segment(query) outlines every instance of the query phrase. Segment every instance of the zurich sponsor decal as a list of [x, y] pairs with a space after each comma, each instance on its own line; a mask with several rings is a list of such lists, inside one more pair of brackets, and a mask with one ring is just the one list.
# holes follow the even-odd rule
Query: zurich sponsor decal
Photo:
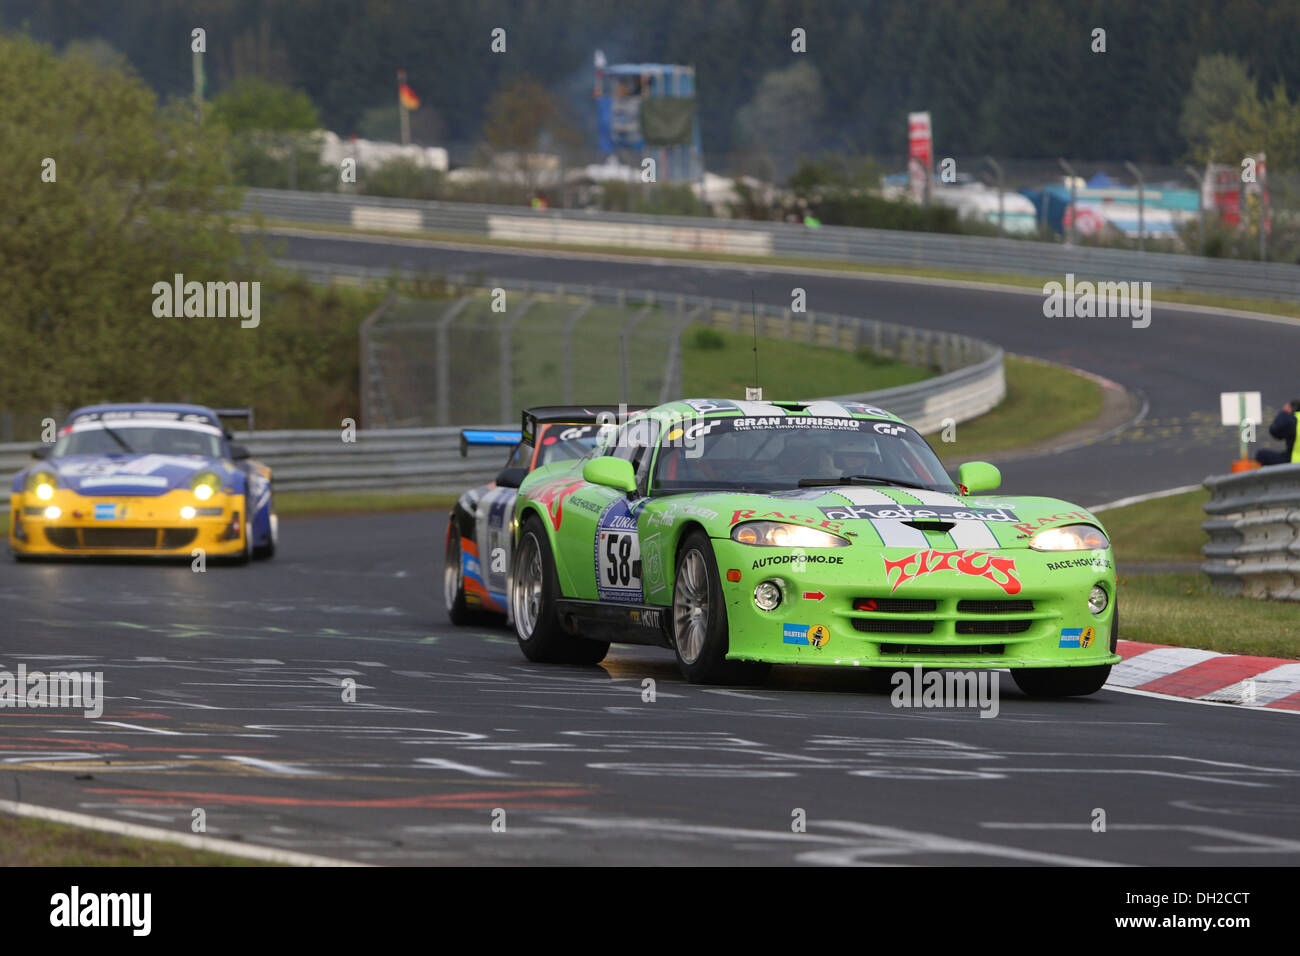
[[594, 554], [598, 596], [601, 600], [625, 603], [641, 603], [643, 594], [642, 579], [643, 575], [639, 535], [637, 529], [637, 518], [645, 503], [645, 498], [634, 503], [620, 498], [606, 507], [597, 521]]
[[93, 515], [95, 520], [116, 520], [117, 516], [117, 506], [112, 503], [98, 503], [94, 505]]

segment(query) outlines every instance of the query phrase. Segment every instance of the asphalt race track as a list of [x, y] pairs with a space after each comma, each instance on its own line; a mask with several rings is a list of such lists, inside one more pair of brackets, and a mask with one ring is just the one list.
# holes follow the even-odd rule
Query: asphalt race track
[[[504, 627], [453, 628], [441, 607], [441, 556], [445, 515], [421, 514], [283, 520], [280, 551], [272, 562], [193, 573], [188, 564], [0, 562], [0, 666], [104, 672], [108, 699], [98, 721], [65, 711], [6, 711], [0, 721], [0, 797], [189, 832], [194, 809], [203, 809], [209, 835], [369, 863], [973, 864], [1294, 865], [1300, 857], [1300, 728], [1287, 713], [1188, 703], [1113, 691], [1066, 702], [1029, 701], [1005, 677], [996, 720], [971, 709], [898, 709], [854, 671], [779, 668], [762, 688], [702, 688], [682, 683], [667, 651], [616, 647], [597, 669], [529, 665]], [[1056, 494], [1088, 504], [1197, 481], [1224, 468], [1236, 436], [1216, 423], [1218, 391], [1258, 387], [1272, 406], [1291, 397], [1300, 327], [1157, 307], [1150, 329], [1133, 329], [1124, 320], [1042, 318], [1039, 297], [878, 281], [548, 257], [296, 238], [286, 241], [289, 257], [649, 288], [788, 303], [794, 284], [808, 289], [810, 307], [972, 332], [1020, 353], [1072, 364], [1112, 379], [1150, 399], [1148, 422], [1090, 446], [1004, 466], [1008, 491]], [[798, 810], [807, 816], [806, 832], [792, 832]]]
[[[204, 809], [209, 835], [372, 863], [787, 864], [791, 863], [1287, 865], [1300, 858], [1300, 763], [1294, 718], [1283, 713], [1200, 705], [1109, 691], [1069, 702], [1030, 702], [1005, 678], [995, 720], [972, 710], [894, 709], [888, 694], [868, 691], [861, 672], [778, 668], [765, 688], [701, 688], [681, 682], [668, 652], [617, 646], [599, 669], [528, 664], [504, 628], [452, 628], [440, 607], [442, 515], [284, 520], [280, 554], [269, 564], [191, 571], [188, 564], [0, 564], [0, 598], [6, 634], [0, 665], [103, 671], [107, 700], [100, 720], [55, 711], [7, 712], [0, 724], [0, 797], [189, 832], [194, 809]], [[1090, 829], [1097, 808], [1106, 812], [1106, 833]], [[793, 813], [806, 812], [806, 833], [792, 833]], [[491, 829], [496, 809], [504, 809], [505, 833]], [[355, 681], [355, 703], [342, 702], [347, 679]], [[655, 701], [643, 700], [645, 679], [655, 681]]]

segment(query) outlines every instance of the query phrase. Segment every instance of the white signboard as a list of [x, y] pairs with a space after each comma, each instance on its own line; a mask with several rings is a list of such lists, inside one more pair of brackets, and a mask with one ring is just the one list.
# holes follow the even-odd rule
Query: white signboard
[[1262, 424], [1262, 415], [1261, 392], [1226, 392], [1221, 394], [1221, 423], [1226, 426], [1234, 426], [1246, 422]]

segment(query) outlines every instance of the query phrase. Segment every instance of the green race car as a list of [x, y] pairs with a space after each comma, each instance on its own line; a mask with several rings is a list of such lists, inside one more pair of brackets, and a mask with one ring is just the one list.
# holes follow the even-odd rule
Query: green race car
[[1079, 506], [1052, 498], [995, 496], [1002, 476], [983, 461], [963, 464], [955, 487], [929, 445], [915, 430], [889, 412], [862, 403], [690, 400], [660, 405], [609, 426], [587, 457], [537, 469], [524, 482], [517, 499], [509, 598], [520, 648], [533, 661], [594, 664], [604, 657], [611, 641], [672, 648], [683, 676], [693, 682], [735, 683], [759, 681], [772, 663], [880, 668], [885, 673], [903, 668], [1009, 669], [1021, 690], [1036, 697], [1090, 694], [1102, 687], [1117, 656], [1116, 577], [1110, 543], [1098, 519]]

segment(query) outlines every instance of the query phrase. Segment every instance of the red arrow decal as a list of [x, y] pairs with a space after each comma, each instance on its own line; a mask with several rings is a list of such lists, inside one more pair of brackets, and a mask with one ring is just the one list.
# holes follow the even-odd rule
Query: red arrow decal
[[811, 600], [820, 601], [824, 599], [825, 595], [822, 591], [815, 591], [813, 592], [803, 592], [803, 598], [806, 600]]

